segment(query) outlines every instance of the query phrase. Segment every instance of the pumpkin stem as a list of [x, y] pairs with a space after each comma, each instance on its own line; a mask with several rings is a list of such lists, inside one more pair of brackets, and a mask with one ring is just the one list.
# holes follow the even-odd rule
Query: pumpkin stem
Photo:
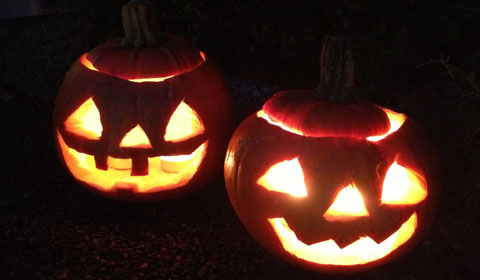
[[321, 53], [320, 74], [320, 82], [315, 91], [314, 95], [318, 98], [326, 101], [343, 103], [354, 102], [357, 98], [354, 83], [354, 67], [352, 53], [351, 43], [349, 39], [343, 37], [325, 36], [323, 40], [323, 44]]
[[156, 24], [153, 12], [153, 4], [152, 2], [137, 0], [130, 0], [127, 4], [123, 5], [121, 11], [122, 21], [125, 33], [125, 35], [121, 41], [121, 46], [126, 47], [137, 47], [154, 46], [158, 44], [160, 35], [154, 28]]

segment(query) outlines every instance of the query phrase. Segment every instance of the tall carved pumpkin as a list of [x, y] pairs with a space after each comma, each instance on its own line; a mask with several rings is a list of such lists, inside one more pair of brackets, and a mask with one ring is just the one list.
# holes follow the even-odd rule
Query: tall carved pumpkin
[[436, 154], [426, 136], [414, 121], [405, 115], [356, 98], [353, 81], [353, 62], [349, 40], [328, 36], [324, 42], [321, 61], [321, 81], [319, 86], [312, 90], [290, 90], [277, 93], [264, 104], [262, 110], [248, 117], [236, 130], [229, 143], [224, 168], [227, 191], [234, 209], [247, 229], [255, 239], [271, 252], [291, 262], [310, 269], [332, 273], [349, 273], [367, 269], [388, 262], [407, 251], [425, 232], [432, 221], [438, 189], [437, 174], [438, 170]]
[[232, 111], [228, 89], [217, 68], [207, 56], [190, 43], [173, 35], [154, 33], [152, 14], [148, 5], [132, 1], [122, 7], [122, 19], [125, 30], [125, 37], [121, 39], [112, 39], [81, 56], [67, 73], [59, 92], [55, 106], [53, 120], [55, 138], [59, 156], [74, 178], [89, 189], [106, 196], [128, 200], [144, 200], [172, 198], [184, 195], [205, 185], [221, 170], [224, 154], [233, 126]]

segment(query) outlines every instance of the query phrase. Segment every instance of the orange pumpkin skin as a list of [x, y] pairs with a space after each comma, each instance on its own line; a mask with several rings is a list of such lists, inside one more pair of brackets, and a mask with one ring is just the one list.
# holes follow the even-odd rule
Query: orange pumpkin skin
[[[233, 117], [228, 87], [216, 66], [191, 44], [172, 35], [167, 35], [158, 46], [138, 48], [120, 47], [120, 39], [113, 39], [95, 48], [78, 59], [67, 73], [57, 97], [53, 117], [53, 126], [58, 154], [65, 166], [79, 182], [90, 190], [108, 197], [125, 200], [156, 200], [177, 198], [195, 191], [210, 182], [218, 173], [222, 165], [225, 149], [233, 128]], [[205, 143], [203, 155], [199, 157], [198, 165], [189, 180], [185, 174], [174, 179], [183, 183], [156, 184], [154, 176], [161, 177], [152, 173], [152, 161], [163, 157], [192, 154], [198, 147]], [[165, 141], [165, 135], [171, 116], [181, 104], [185, 104], [194, 111], [202, 126], [202, 131], [185, 139]], [[68, 118], [86, 101], [93, 101], [99, 113], [102, 130], [95, 140], [72, 132], [67, 123]], [[142, 129], [149, 142], [143, 146], [121, 146], [126, 134], [138, 125]], [[79, 160], [72, 166], [66, 158], [71, 159], [70, 153], [79, 153], [91, 157], [89, 163], [92, 170], [90, 175], [84, 176], [87, 170], [78, 171]], [[129, 167], [120, 166], [114, 175], [106, 173], [112, 169], [111, 159], [131, 161]], [[157, 171], [169, 176], [171, 171]], [[115, 182], [114, 176], [123, 178]], [[121, 172], [129, 172], [127, 176]]]
[[[408, 251], [423, 236], [433, 220], [438, 193], [438, 162], [435, 151], [424, 133], [412, 119], [385, 109], [366, 101], [359, 101], [344, 103], [323, 101], [315, 97], [317, 89], [284, 91], [276, 94], [264, 104], [262, 110], [249, 116], [235, 131], [228, 145], [224, 168], [224, 175], [228, 194], [233, 207], [242, 222], [252, 236], [269, 251], [289, 262], [316, 271], [330, 273], [352, 273], [372, 268], [389, 262]], [[422, 187], [416, 189], [418, 197], [402, 204], [383, 195], [393, 173], [387, 173], [399, 167], [422, 179], [418, 182]], [[342, 216], [330, 218], [327, 214], [343, 189], [349, 185], [354, 186], [363, 199], [366, 214], [355, 217]], [[276, 173], [281, 179], [267, 187], [262, 179], [280, 163], [291, 162], [297, 161], [296, 169], [303, 173], [304, 192], [299, 192], [299, 187], [289, 189], [295, 175], [291, 166]], [[367, 250], [355, 248], [357, 243], [362, 243], [367, 238], [379, 246], [371, 246], [374, 257], [360, 256]], [[403, 116], [403, 121], [397, 131], [389, 131], [392, 116]], [[279, 232], [288, 232], [287, 226], [297, 240], [286, 242]], [[393, 249], [381, 249], [393, 240], [400, 245]], [[398, 232], [405, 237], [403, 241], [391, 235]], [[416, 227], [408, 233], [407, 226], [411, 226], [416, 219]], [[387, 136], [382, 139], [370, 138], [381, 135]], [[302, 248], [303, 253], [292, 247]], [[324, 249], [335, 247], [330, 251]]]

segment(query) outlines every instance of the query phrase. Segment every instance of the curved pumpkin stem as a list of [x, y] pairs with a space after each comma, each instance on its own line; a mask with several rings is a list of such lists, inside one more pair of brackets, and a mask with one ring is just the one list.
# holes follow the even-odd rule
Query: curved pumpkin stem
[[326, 101], [343, 103], [354, 102], [357, 98], [354, 83], [354, 68], [351, 44], [349, 39], [341, 37], [329, 36], [324, 36], [321, 54], [320, 73], [320, 83], [315, 91], [314, 95], [318, 98]]
[[137, 47], [154, 46], [159, 43], [159, 34], [155, 32], [154, 25], [155, 27], [155, 18], [152, 11], [153, 3], [145, 1], [131, 0], [130, 2], [122, 6], [121, 12], [123, 27], [124, 27], [125, 35], [121, 41], [121, 46], [126, 47]]

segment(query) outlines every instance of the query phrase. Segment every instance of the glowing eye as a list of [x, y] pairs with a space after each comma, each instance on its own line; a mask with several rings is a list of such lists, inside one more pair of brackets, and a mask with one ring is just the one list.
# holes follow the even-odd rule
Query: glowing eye
[[356, 217], [364, 216], [368, 216], [369, 214], [366, 208], [362, 197], [359, 191], [354, 185], [350, 184], [344, 188], [340, 191], [332, 204], [323, 215], [327, 221], [350, 220]]
[[424, 200], [427, 196], [427, 190], [425, 180], [418, 174], [400, 165], [395, 162], [391, 165], [386, 174], [385, 181], [384, 179], [381, 201], [386, 204], [407, 205], [416, 204]]
[[285, 193], [297, 197], [306, 197], [307, 195], [303, 172], [297, 157], [295, 159], [283, 161], [274, 165], [259, 179], [258, 179], [257, 183], [267, 189], [267, 190]]
[[200, 119], [194, 110], [184, 102], [182, 101], [172, 115], [170, 119], [166, 129], [166, 133], [164, 137], [165, 141], [169, 141], [176, 142], [185, 140], [201, 134], [204, 132], [204, 127]]
[[94, 102], [92, 98], [91, 98], [86, 101], [73, 113], [69, 116], [65, 122], [66, 131], [73, 133], [77, 135], [82, 136], [88, 139], [95, 140], [100, 139], [102, 132], [103, 128], [100, 119], [100, 115], [99, 111]]
[[125, 135], [120, 144], [120, 147], [125, 147], [144, 148], [152, 148], [152, 147], [148, 138], [144, 131], [140, 126], [141, 125], [137, 125], [136, 127], [131, 130]]

